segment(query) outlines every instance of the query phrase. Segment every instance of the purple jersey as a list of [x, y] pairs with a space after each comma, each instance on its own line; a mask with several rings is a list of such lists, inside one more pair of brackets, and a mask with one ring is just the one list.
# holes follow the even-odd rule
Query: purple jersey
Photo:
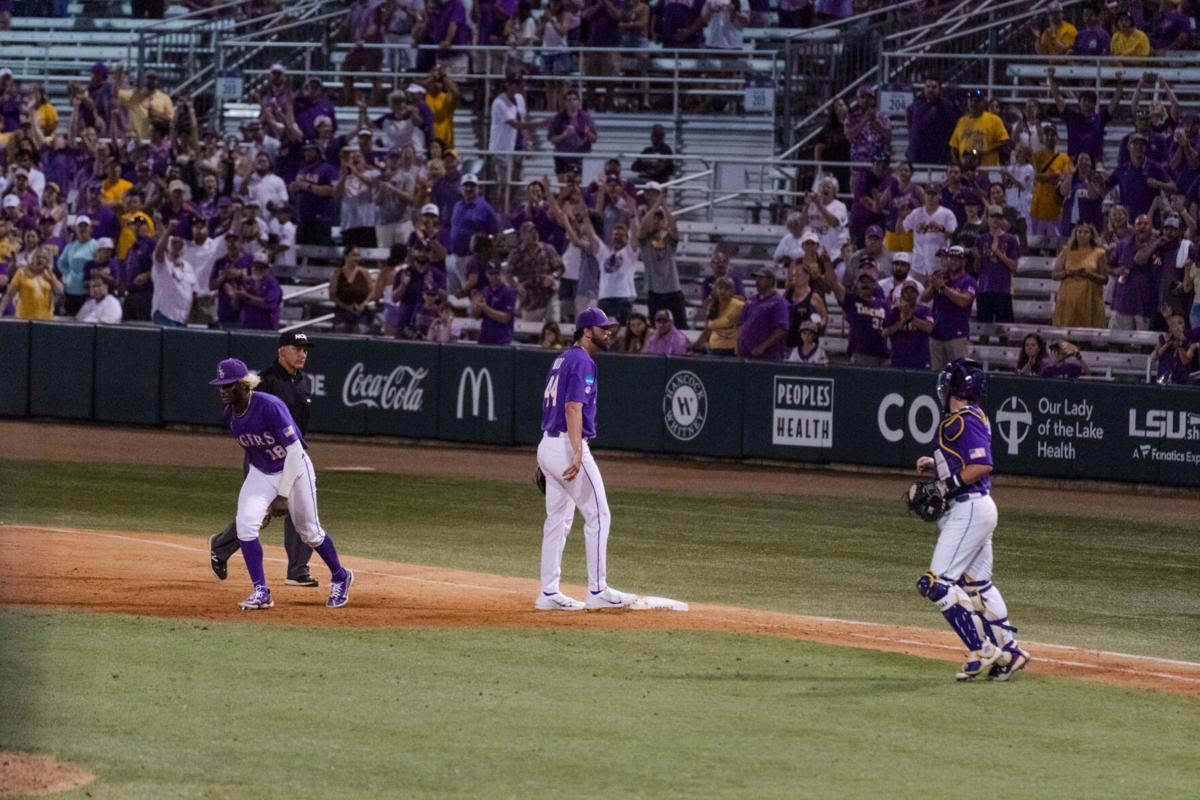
[[974, 278], [964, 272], [956, 278], [948, 277], [946, 281], [946, 287], [961, 292], [965, 292], [971, 295], [971, 303], [965, 307], [960, 306], [948, 299], [944, 294], [937, 293], [933, 299], [934, 328], [932, 332], [932, 339], [942, 342], [969, 337], [971, 310], [977, 290], [977, 284]]
[[888, 358], [888, 345], [881, 332], [889, 309], [887, 301], [881, 296], [875, 295], [868, 301], [864, 301], [851, 292], [846, 292], [841, 303], [849, 328], [848, 354], [876, 357], [884, 359]]
[[[946, 416], [938, 426], [938, 450], [945, 459], [951, 475], [959, 474], [967, 465], [978, 464], [992, 466], [990, 424], [984, 412], [975, 406], [966, 406]], [[990, 478], [985, 476], [968, 487], [974, 492], [980, 491], [987, 492], [990, 488]]]
[[598, 390], [595, 362], [582, 347], [574, 346], [553, 361], [548, 374], [543, 397], [542, 418], [542, 430], [548, 434], [563, 434], [567, 433], [566, 412], [566, 402], [582, 402], [582, 434], [584, 439], [590, 440], [596, 436], [595, 415]]
[[283, 471], [287, 445], [298, 441], [306, 447], [302, 436], [284, 402], [275, 396], [261, 392], [252, 392], [247, 409], [243, 414], [236, 414], [231, 406], [226, 406], [224, 414], [226, 424], [232, 435], [245, 450], [247, 460], [253, 467], [266, 474], [277, 474]]

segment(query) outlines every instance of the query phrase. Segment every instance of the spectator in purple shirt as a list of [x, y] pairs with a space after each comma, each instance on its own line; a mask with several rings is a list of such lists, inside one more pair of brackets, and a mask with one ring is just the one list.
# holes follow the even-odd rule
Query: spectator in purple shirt
[[1074, 55], [1081, 56], [1101, 57], [1108, 56], [1110, 52], [1111, 38], [1095, 8], [1090, 4], [1084, 6], [1082, 14], [1082, 25], [1078, 28], [1072, 51]]
[[1086, 365], [1082, 360], [1078, 347], [1068, 341], [1062, 340], [1053, 343], [1050, 347], [1053, 363], [1047, 365], [1042, 369], [1041, 377], [1050, 378], [1059, 378], [1069, 380], [1075, 380], [1088, 372]]
[[233, 297], [233, 304], [240, 309], [240, 324], [243, 329], [264, 330], [274, 330], [278, 329], [282, 292], [279, 282], [271, 275], [271, 267], [267, 254], [260, 252], [254, 256], [250, 276], [235, 293]]
[[1121, 165], [1108, 177], [1106, 188], [1110, 190], [1114, 187], [1118, 188], [1121, 204], [1125, 206], [1131, 215], [1136, 216], [1150, 212], [1154, 197], [1161, 191], [1173, 192], [1176, 188], [1174, 183], [1160, 164], [1149, 159], [1146, 154], [1146, 136], [1136, 132], [1128, 138], [1130, 160]]
[[[621, 39], [619, 24], [624, 13], [624, 0], [586, 0], [581, 16], [588, 24], [587, 47], [598, 49], [585, 54], [584, 73], [590, 76], [608, 77], [620, 73], [620, 54], [613, 49], [620, 47]], [[604, 86], [605, 91], [602, 97], [597, 95], [598, 82], [591, 79], [588, 83], [589, 106], [600, 111], [609, 110], [614, 89], [609, 83]]]
[[[588, 113], [582, 109], [579, 94], [576, 90], [570, 89], [565, 93], [562, 110], [550, 120], [547, 135], [557, 154], [562, 153], [582, 154], [591, 152], [592, 146], [598, 139], [598, 133], [594, 122]], [[567, 174], [573, 164], [582, 170], [582, 158], [556, 155], [554, 161], [555, 172], [561, 183], [565, 183]], [[611, 4], [609, 0], [597, 0], [602, 4]]]
[[1200, 346], [1186, 331], [1187, 322], [1183, 316], [1175, 315], [1168, 318], [1168, 331], [1160, 337], [1151, 359], [1157, 363], [1157, 383], [1164, 384], [1184, 385], [1191, 383], [1191, 374], [1195, 366], [1197, 351]]
[[[428, 12], [428, 19], [424, 43], [438, 45], [436, 61], [448, 74], [457, 78], [467, 74], [468, 64], [468, 55], [462, 48], [471, 43], [471, 33], [468, 23], [466, 10], [461, 0], [431, 0]], [[433, 63], [424, 63], [424, 52], [418, 58], [417, 72], [428, 72]]]
[[1110, 319], [1110, 328], [1114, 330], [1149, 330], [1152, 317], [1157, 313], [1158, 286], [1152, 267], [1152, 255], [1158, 244], [1149, 215], [1144, 213], [1136, 216], [1133, 236], [1121, 240], [1109, 253], [1110, 274], [1117, 279], [1114, 285], [1111, 305], [1113, 313]]
[[[336, 132], [336, 108], [330, 98], [326, 95], [321, 77], [312, 76], [307, 79], [303, 94], [294, 99], [294, 121], [303, 139], [310, 140], [316, 137], [316, 120], [321, 117], [325, 117], [332, 121]], [[272, 131], [272, 134], [278, 136], [279, 131]]]
[[911, 164], [928, 164], [939, 165], [947, 163], [949, 156], [949, 141], [962, 114], [956, 105], [942, 95], [942, 84], [938, 77], [926, 77], [924, 84], [923, 93], [915, 99], [906, 111], [906, 116], [909, 134], [908, 140], [907, 159]]
[[872, 156], [870, 170], [854, 170], [851, 182], [853, 198], [849, 216], [849, 227], [851, 239], [859, 246], [864, 245], [864, 233], [871, 226], [882, 226], [886, 223], [890, 209], [890, 196], [900, 193], [898, 182], [890, 169], [890, 157], [887, 152], [879, 151]]
[[738, 333], [737, 352], [741, 357], [768, 360], [783, 361], [787, 354], [786, 340], [790, 313], [788, 303], [777, 290], [775, 271], [768, 266], [755, 271], [757, 294], [746, 306], [742, 313], [741, 326]]
[[830, 263], [826, 261], [825, 283], [832, 287], [835, 298], [844, 310], [849, 328], [848, 353], [852, 364], [866, 366], [882, 366], [887, 363], [888, 353], [887, 343], [883, 333], [884, 321], [888, 311], [888, 305], [878, 287], [877, 279], [871, 271], [860, 271], [850, 289], [843, 286]]
[[463, 176], [460, 182], [462, 197], [455, 205], [451, 214], [450, 234], [451, 242], [450, 253], [454, 260], [449, 265], [450, 289], [452, 293], [457, 292], [465, 277], [463, 270], [465, 259], [469, 255], [472, 237], [478, 234], [497, 236], [500, 231], [498, 216], [484, 198], [479, 194], [477, 177], [469, 173]]
[[288, 188], [297, 205], [297, 243], [307, 245], [332, 246], [332, 227], [337, 217], [337, 202], [335, 196], [335, 187], [339, 177], [339, 170], [321, 158], [321, 146], [314, 142], [305, 142], [303, 166]]
[[1179, 0], [1166, 0], [1158, 17], [1152, 24], [1148, 34], [1155, 56], [1167, 51], [1185, 50], [1191, 48], [1192, 30], [1192, 21], [1190, 17], [1179, 10]]
[[1008, 225], [1002, 207], [993, 206], [988, 209], [988, 233], [978, 238], [975, 245], [979, 261], [979, 272], [977, 317], [979, 322], [1012, 322], [1014, 318], [1012, 281], [1017, 272], [1021, 251], [1017, 237], [1007, 232]]
[[696, 48], [700, 46], [700, 33], [703, 27], [702, 9], [704, 0], [661, 0], [662, 34], [662, 42], [665, 49]]
[[1055, 78], [1055, 67], [1049, 67], [1047, 71], [1051, 92], [1054, 100], [1067, 128], [1067, 153], [1073, 160], [1081, 153], [1087, 153], [1095, 164], [1103, 162], [1106, 127], [1111, 119], [1114, 108], [1118, 105], [1120, 97], [1119, 93], [1114, 93], [1112, 102], [1109, 107], [1097, 109], [1098, 97], [1092, 89], [1081, 91], [1077, 105], [1069, 105]]
[[475, 296], [471, 311], [473, 316], [481, 319], [479, 344], [503, 345], [511, 343], [514, 326], [514, 312], [517, 299], [516, 292], [505, 282], [499, 265], [493, 264], [487, 268], [488, 286]]
[[685, 355], [690, 351], [691, 344], [686, 334], [675, 327], [673, 315], [669, 309], [659, 309], [656, 313], [654, 318], [655, 326], [644, 342], [641, 352], [646, 354], [667, 355]]
[[914, 281], [905, 281], [899, 293], [899, 303], [888, 311], [884, 319], [882, 334], [890, 341], [891, 357], [890, 362], [893, 367], [908, 369], [928, 369], [930, 365], [930, 335], [933, 329], [932, 312], [928, 306], [918, 303], [920, 290]]
[[442, 160], [445, 167], [445, 173], [435, 179], [431, 190], [430, 201], [438, 207], [440, 218], [450, 220], [455, 205], [462, 197], [461, 183], [463, 175], [459, 168], [457, 154], [452, 150], [446, 152]]
[[151, 320], [153, 288], [152, 270], [156, 239], [149, 234], [150, 224], [144, 215], [139, 215], [132, 224], [135, 232], [135, 241], [126, 253], [121, 288], [125, 294], [124, 307], [124, 321], [147, 321]]
[[871, 160], [878, 152], [890, 154], [892, 133], [890, 120], [887, 115], [878, 109], [877, 93], [873, 86], [863, 84], [858, 89], [857, 100], [852, 106], [844, 124], [845, 135], [850, 144], [851, 161], [860, 162]]
[[1058, 193], [1063, 199], [1063, 210], [1058, 233], [1065, 239], [1069, 237], [1075, 226], [1081, 223], [1090, 223], [1098, 230], [1103, 229], [1103, 203], [1106, 192], [1103, 176], [1095, 170], [1093, 160], [1087, 152], [1078, 154], [1068, 172], [1064, 173], [1058, 187]]
[[933, 302], [934, 326], [931, 336], [931, 368], [938, 372], [948, 363], [959, 358], [964, 358], [968, 355], [971, 311], [977, 291], [977, 283], [965, 270], [965, 250], [959, 246], [953, 246], [947, 252], [945, 258], [946, 268], [935, 271], [921, 297], [921, 303]]
[[527, 186], [526, 198], [509, 216], [509, 226], [518, 231], [525, 222], [532, 223], [537, 232], [540, 241], [552, 245], [557, 250], [565, 246], [564, 239], [565, 233], [551, 215], [549, 203], [546, 199], [545, 188], [540, 180], [532, 180]]

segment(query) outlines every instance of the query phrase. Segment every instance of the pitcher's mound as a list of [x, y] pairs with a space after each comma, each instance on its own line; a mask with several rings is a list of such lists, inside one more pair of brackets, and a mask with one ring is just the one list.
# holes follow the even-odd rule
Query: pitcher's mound
[[80, 788], [93, 782], [97, 776], [78, 768], [59, 762], [48, 756], [14, 752], [0, 751], [0, 797], [29, 796], [45, 796]]

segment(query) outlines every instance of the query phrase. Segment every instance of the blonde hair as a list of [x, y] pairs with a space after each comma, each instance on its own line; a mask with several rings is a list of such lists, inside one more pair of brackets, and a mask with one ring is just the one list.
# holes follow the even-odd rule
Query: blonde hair
[[260, 385], [262, 380], [258, 373], [251, 371], [244, 377], [237, 381], [252, 390], [256, 388]]
[[1081, 222], [1075, 226], [1071, 234], [1068, 245], [1069, 249], [1074, 250], [1078, 249], [1080, 245], [1078, 235], [1080, 230], [1086, 228], [1091, 232], [1091, 247], [1095, 249], [1100, 247], [1099, 238], [1099, 234], [1094, 225], [1088, 222]]

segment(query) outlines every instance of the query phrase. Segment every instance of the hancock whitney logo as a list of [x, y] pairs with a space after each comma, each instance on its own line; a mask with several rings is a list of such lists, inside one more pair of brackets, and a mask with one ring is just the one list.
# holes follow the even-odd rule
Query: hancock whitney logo
[[1033, 422], [1032, 415], [1028, 407], [1020, 397], [1010, 396], [1001, 404], [994, 418], [999, 434], [1008, 446], [1007, 455], [1014, 456], [1019, 455], [1019, 445], [1027, 436]]
[[669, 433], [680, 441], [689, 441], [699, 435], [703, 428], [707, 417], [707, 396], [703, 382], [695, 373], [685, 370], [673, 374], [666, 385], [663, 401], [664, 420]]

